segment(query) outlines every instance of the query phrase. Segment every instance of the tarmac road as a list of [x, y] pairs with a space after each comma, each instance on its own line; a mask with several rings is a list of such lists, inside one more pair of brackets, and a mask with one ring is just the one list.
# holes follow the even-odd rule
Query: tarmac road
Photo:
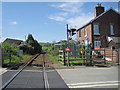
[[68, 86], [70, 88], [118, 88], [118, 68], [117, 66], [115, 67], [80, 67], [72, 69], [73, 68], [69, 69], [57, 69], [58, 72], [61, 76], [65, 82]]

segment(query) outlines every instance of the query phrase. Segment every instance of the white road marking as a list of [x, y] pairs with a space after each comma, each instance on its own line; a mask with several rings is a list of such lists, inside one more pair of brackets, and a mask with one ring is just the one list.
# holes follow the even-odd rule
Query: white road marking
[[36, 70], [24, 70], [22, 71], [34, 72], [42, 72], [44, 71]]
[[108, 86], [119, 85], [120, 81], [106, 81], [102, 82], [93, 82], [81, 83], [67, 84], [69, 87], [70, 88], [85, 88], [90, 87], [103, 86]]
[[69, 86], [69, 88], [87, 88], [92, 87], [105, 86], [110, 86], [117, 85], [118, 87], [118, 83], [112, 84], [114, 83], [110, 84], [104, 84], [94, 85], [90, 85], [78, 86]]
[[[93, 82], [81, 83], [69, 84], [66, 85], [79, 85], [90, 84], [94, 84], [107, 83], [118, 83], [118, 81], [106, 81], [102, 82]], [[120, 81], [119, 80], [119, 82], [120, 82]]]
[[107, 70], [111, 69], [111, 67], [107, 68], [99, 67], [88, 67], [90, 68], [86, 67], [80, 67], [82, 68], [77, 68], [65, 69], [55, 69], [58, 71], [74, 71], [72, 70], [77, 71], [85, 70], [88, 69], [86, 70], [91, 69], [94, 70], [92, 69], [99, 70]]

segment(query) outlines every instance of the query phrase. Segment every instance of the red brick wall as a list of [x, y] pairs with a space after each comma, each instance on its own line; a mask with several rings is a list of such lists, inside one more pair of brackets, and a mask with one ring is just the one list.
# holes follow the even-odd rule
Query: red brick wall
[[[92, 28], [91, 30], [92, 26], [90, 23], [89, 25], [88, 25], [84, 28], [80, 29], [77, 33], [77, 39], [81, 41], [86, 39], [87, 38], [91, 39], [90, 40], [90, 43], [92, 43]], [[84, 30], [86, 27], [87, 35], [85, 38], [85, 34]], [[80, 36], [80, 32], [81, 30], [81, 34]]]

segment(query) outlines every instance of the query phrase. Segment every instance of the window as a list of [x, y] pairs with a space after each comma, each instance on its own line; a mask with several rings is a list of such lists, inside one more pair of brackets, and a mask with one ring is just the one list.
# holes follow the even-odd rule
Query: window
[[84, 35], [86, 38], [87, 35], [87, 31], [85, 27], [84, 29]]
[[110, 24], [110, 34], [113, 35], [114, 35], [114, 28], [113, 24]]
[[94, 35], [100, 35], [99, 30], [99, 24], [94, 24], [94, 28], [93, 26], [94, 31]]
[[79, 37], [81, 37], [81, 29], [79, 32]]
[[101, 41], [94, 41], [94, 47], [96, 47], [101, 46]]

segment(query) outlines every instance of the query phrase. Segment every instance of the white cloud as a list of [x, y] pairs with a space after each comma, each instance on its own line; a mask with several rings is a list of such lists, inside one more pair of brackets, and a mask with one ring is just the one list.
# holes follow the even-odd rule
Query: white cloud
[[66, 12], [61, 12], [63, 13], [58, 13], [58, 15], [64, 16], [68, 16], [68, 13]]
[[63, 11], [68, 12], [76, 13], [80, 12], [80, 7], [83, 6], [84, 3], [74, 2], [68, 2], [64, 3], [56, 5], [50, 5], [53, 7], [63, 10]]
[[118, 12], [119, 11], [118, 8], [114, 9]]
[[62, 12], [57, 13], [52, 15], [52, 17], [48, 19], [50, 19], [58, 21], [63, 21], [61, 22], [65, 21], [64, 22], [69, 24], [69, 26], [79, 28], [88, 22], [93, 18], [93, 13], [87, 12], [89, 13], [84, 13], [83, 8], [82, 10], [82, 6], [85, 4], [82, 2], [83, 3], [79, 2], [69, 2], [60, 4], [52, 5], [51, 4], [52, 7], [60, 9]]
[[14, 25], [18, 24], [16, 21], [14, 21], [12, 22], [10, 23]]
[[78, 28], [84, 25], [88, 22], [93, 18], [93, 14], [91, 13], [87, 14], [85, 14], [78, 16], [67, 19], [67, 23], [72, 27], [74, 27]]
[[48, 18], [56, 21], [64, 21], [66, 19], [64, 17], [56, 16], [52, 16]]

